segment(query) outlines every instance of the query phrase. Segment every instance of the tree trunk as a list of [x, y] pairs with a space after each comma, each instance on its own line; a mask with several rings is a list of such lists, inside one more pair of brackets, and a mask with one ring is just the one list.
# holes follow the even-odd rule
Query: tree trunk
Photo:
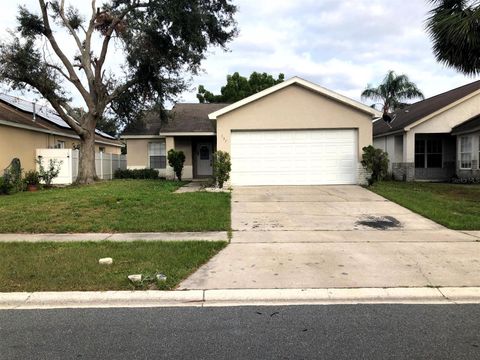
[[90, 184], [95, 182], [98, 178], [96, 173], [95, 164], [95, 135], [90, 132], [85, 135], [81, 137], [79, 159], [79, 163], [78, 176], [76, 182], [78, 184]]

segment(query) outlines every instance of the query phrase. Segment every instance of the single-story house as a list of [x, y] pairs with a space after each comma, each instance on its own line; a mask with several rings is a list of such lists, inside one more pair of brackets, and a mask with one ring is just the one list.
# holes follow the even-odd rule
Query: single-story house
[[365, 182], [365, 173], [360, 163], [363, 147], [372, 144], [372, 119], [383, 115], [375, 109], [298, 77], [295, 77], [233, 104], [176, 104], [171, 111], [167, 121], [161, 121], [160, 116], [150, 114], [138, 128], [128, 129], [121, 137], [127, 142], [127, 168], [156, 168], [163, 176], [170, 177], [174, 174], [166, 162], [166, 155], [170, 149], [182, 150], [187, 156], [183, 175], [184, 179], [193, 179], [211, 176], [213, 171], [212, 164], [212, 153], [218, 150], [230, 153], [232, 162], [231, 185], [294, 185], [327, 184], [356, 184]]
[[[15, 97], [0, 93], [0, 173], [8, 166], [15, 157], [20, 159], [22, 168], [26, 171], [36, 169], [35, 161], [36, 149], [64, 148], [69, 149], [76, 148], [79, 144], [79, 137], [52, 109]], [[120, 155], [123, 144], [112, 136], [96, 130], [96, 151]]]
[[456, 175], [462, 178], [480, 177], [480, 80], [418, 102], [398, 111], [394, 114], [390, 123], [380, 120], [376, 120], [373, 126], [374, 146], [387, 152], [390, 160], [390, 171], [396, 179], [409, 181], [418, 180], [441, 181], [450, 179]]

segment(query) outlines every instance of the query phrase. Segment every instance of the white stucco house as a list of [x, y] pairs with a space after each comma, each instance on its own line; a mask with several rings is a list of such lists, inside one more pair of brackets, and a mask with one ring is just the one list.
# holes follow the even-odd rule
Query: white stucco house
[[387, 152], [390, 160], [390, 171], [397, 180], [422, 180], [439, 181], [448, 180], [454, 176], [465, 178], [480, 177], [480, 80], [418, 102], [396, 112], [391, 123], [380, 120], [375, 121], [373, 127], [374, 146]]

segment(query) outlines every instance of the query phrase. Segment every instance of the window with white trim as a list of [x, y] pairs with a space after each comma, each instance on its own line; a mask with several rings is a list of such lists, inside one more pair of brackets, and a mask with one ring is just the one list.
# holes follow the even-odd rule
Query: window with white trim
[[460, 169], [471, 169], [472, 167], [472, 137], [470, 136], [462, 136], [460, 139]]
[[148, 146], [149, 163], [149, 167], [153, 169], [166, 169], [166, 145], [164, 140], [160, 142], [150, 142]]
[[57, 149], [64, 149], [65, 147], [65, 141], [57, 140], [55, 147]]

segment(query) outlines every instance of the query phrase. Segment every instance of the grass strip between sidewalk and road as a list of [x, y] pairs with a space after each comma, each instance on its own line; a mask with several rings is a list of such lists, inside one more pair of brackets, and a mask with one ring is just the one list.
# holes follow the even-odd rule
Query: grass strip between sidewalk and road
[[0, 196], [0, 233], [80, 233], [175, 232], [229, 231], [230, 227], [230, 193], [218, 193], [198, 192], [178, 194], [173, 192], [185, 183], [165, 180], [112, 180], [85, 186], [73, 186], [35, 192], [24, 192], [11, 195]]
[[[50, 242], [36, 243], [0, 243], [0, 292], [68, 291], [143, 290], [169, 290], [175, 288], [178, 284], [226, 246], [226, 242], [203, 242], [197, 241], [175, 242], [95, 242], [55, 243]], [[140, 274], [154, 278], [156, 273], [161, 273], [167, 276], [166, 282], [153, 280], [134, 286], [126, 276], [133, 274]], [[98, 260], [105, 257], [113, 258], [113, 265], [99, 265]]]
[[442, 183], [404, 182], [385, 181], [376, 184], [368, 189], [392, 201], [453, 230], [480, 230], [480, 185], [475, 185]]

